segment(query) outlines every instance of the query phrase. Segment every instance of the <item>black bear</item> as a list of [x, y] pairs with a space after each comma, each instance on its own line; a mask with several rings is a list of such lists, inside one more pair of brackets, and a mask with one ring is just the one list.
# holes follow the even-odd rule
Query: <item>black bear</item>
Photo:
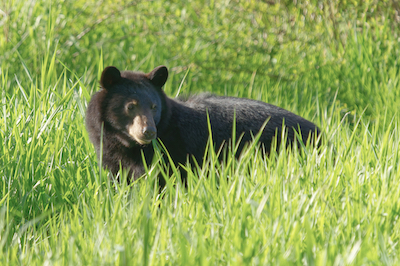
[[[313, 123], [282, 108], [259, 101], [247, 99], [230, 97], [222, 97], [209, 94], [203, 94], [191, 96], [184, 100], [174, 99], [167, 97], [162, 89], [168, 77], [168, 69], [164, 66], [159, 66], [149, 73], [126, 71], [121, 72], [116, 68], [111, 66], [104, 69], [100, 82], [102, 89], [94, 94], [88, 106], [86, 117], [86, 128], [99, 156], [100, 154], [100, 141], [103, 137], [102, 156], [103, 167], [107, 168], [115, 175], [121, 167], [129, 171], [129, 177], [133, 175], [135, 179], [144, 174], [142, 151], [147, 163], [152, 162], [154, 151], [151, 141], [158, 138], [165, 146], [175, 164], [185, 164], [188, 158], [194, 157], [200, 165], [202, 161], [209, 136], [208, 117], [210, 122], [214, 147], [218, 148], [231, 139], [234, 120], [236, 121], [236, 137], [242, 135], [241, 144], [252, 140], [252, 135], [256, 135], [268, 119], [268, 121], [259, 140], [268, 152], [275, 136], [279, 146], [283, 122], [287, 131], [286, 143], [291, 144], [295, 139], [295, 130], [300, 132], [304, 144], [308, 138], [320, 134], [318, 127]], [[242, 144], [236, 153], [241, 154]]]

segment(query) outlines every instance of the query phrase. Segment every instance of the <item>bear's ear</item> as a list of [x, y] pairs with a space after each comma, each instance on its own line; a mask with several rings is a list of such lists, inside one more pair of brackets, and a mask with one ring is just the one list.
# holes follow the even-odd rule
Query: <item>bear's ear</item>
[[103, 88], [108, 89], [113, 85], [117, 84], [120, 80], [121, 78], [121, 74], [119, 70], [115, 67], [113, 66], [109, 66], [105, 68], [102, 73], [100, 83]]
[[168, 70], [166, 66], [159, 66], [154, 69], [154, 70], [147, 74], [148, 79], [152, 82], [152, 84], [156, 86], [161, 88], [165, 83], [167, 81], [168, 75]]

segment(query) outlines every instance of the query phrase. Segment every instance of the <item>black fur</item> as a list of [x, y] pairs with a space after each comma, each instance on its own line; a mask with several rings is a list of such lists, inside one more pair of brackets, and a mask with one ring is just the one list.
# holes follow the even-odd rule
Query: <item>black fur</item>
[[[88, 107], [86, 117], [86, 128], [99, 156], [101, 131], [103, 123], [103, 166], [107, 168], [115, 175], [121, 167], [129, 170], [129, 177], [133, 173], [135, 179], [145, 173], [141, 154], [143, 150], [146, 162], [150, 163], [154, 154], [152, 144], [141, 144], [128, 132], [128, 128], [142, 130], [141, 126], [146, 125], [152, 121], [139, 125], [135, 119], [142, 114], [142, 121], [153, 119], [156, 126], [157, 136], [165, 145], [175, 164], [185, 164], [188, 156], [194, 156], [199, 164], [202, 162], [205, 149], [209, 136], [207, 121], [207, 111], [209, 115], [215, 145], [216, 149], [231, 138], [234, 114], [236, 113], [236, 137], [244, 133], [241, 144], [250, 141], [253, 135], [257, 134], [265, 121], [269, 119], [260, 139], [266, 150], [270, 150], [273, 139], [276, 135], [278, 146], [280, 142], [283, 120], [287, 130], [287, 143], [291, 144], [295, 138], [294, 130], [300, 129], [303, 142], [306, 143], [309, 136], [314, 136], [314, 133], [320, 134], [318, 127], [311, 122], [284, 109], [259, 101], [240, 98], [215, 96], [210, 94], [203, 94], [192, 96], [184, 100], [172, 99], [166, 96], [161, 88], [167, 80], [168, 72], [166, 67], [160, 66], [147, 74], [129, 71], [119, 72], [113, 67], [107, 67], [104, 71], [100, 83], [103, 88], [93, 96]], [[136, 106], [134, 111], [128, 111], [124, 106], [134, 99]], [[238, 149], [238, 155], [243, 146]]]

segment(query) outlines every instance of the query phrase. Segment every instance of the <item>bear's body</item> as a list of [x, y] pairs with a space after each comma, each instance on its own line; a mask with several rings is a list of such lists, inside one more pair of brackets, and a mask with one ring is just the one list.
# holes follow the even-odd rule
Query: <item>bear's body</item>
[[305, 144], [308, 138], [319, 132], [318, 127], [311, 122], [284, 109], [260, 101], [230, 97], [222, 97], [209, 94], [204, 94], [192, 96], [185, 100], [172, 99], [167, 97], [161, 89], [168, 77], [168, 72], [165, 66], [160, 66], [147, 74], [129, 71], [121, 72], [113, 67], [106, 68], [103, 72], [101, 80], [102, 89], [93, 96], [89, 104], [86, 116], [86, 124], [89, 135], [99, 156], [101, 135], [103, 131], [103, 166], [107, 168], [115, 175], [121, 167], [129, 170], [129, 177], [133, 172], [135, 179], [144, 173], [142, 150], [147, 163], [151, 163], [154, 152], [151, 140], [156, 138], [160, 139], [167, 149], [175, 164], [185, 164], [188, 157], [193, 156], [201, 165], [209, 136], [207, 113], [210, 120], [213, 141], [217, 149], [231, 138], [234, 119], [236, 115], [236, 136], [240, 137], [244, 132], [238, 152], [239, 155], [244, 143], [252, 140], [252, 135], [256, 135], [264, 124], [267, 119], [268, 121], [259, 140], [268, 152], [275, 136], [279, 146], [283, 122], [287, 129], [287, 139], [288, 145], [295, 140], [295, 130], [300, 129], [302, 140]]

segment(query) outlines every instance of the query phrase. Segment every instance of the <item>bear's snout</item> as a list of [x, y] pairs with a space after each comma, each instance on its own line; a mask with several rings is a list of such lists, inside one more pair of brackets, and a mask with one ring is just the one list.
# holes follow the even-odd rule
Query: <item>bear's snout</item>
[[145, 126], [142, 131], [144, 136], [145, 136], [146, 139], [150, 140], [155, 139], [157, 132], [156, 128], [151, 126]]
[[145, 145], [151, 143], [152, 140], [156, 138], [157, 134], [157, 130], [153, 119], [150, 114], [139, 114], [135, 116], [135, 117], [132, 124], [128, 126], [128, 132], [131, 137], [139, 144], [141, 145]]

